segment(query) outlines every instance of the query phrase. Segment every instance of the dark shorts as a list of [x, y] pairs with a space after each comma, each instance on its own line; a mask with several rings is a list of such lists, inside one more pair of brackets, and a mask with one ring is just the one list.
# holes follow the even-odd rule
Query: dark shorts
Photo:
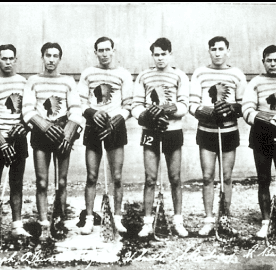
[[[122, 122], [118, 128], [104, 139], [104, 146], [107, 152], [123, 146], [127, 144], [128, 143], [127, 136], [127, 132], [125, 122]], [[84, 145], [89, 149], [94, 151], [100, 154], [102, 153], [102, 142], [98, 137], [98, 133], [95, 128], [96, 128], [96, 124], [94, 123], [89, 124], [91, 125], [86, 125], [85, 132], [84, 130], [83, 145]]]
[[276, 138], [276, 131], [268, 126], [266, 125], [262, 125], [261, 123], [257, 123], [253, 126], [252, 126], [250, 131], [249, 138], [249, 147], [262, 154], [269, 157], [273, 157], [274, 153], [275, 145], [276, 141], [274, 141], [274, 138]]
[[[6, 139], [7, 142], [12, 145], [13, 144], [14, 144], [13, 146], [16, 153], [16, 160], [19, 161], [26, 159], [28, 156], [28, 146], [26, 137], [20, 137], [22, 138], [18, 138], [14, 141], [15, 140]], [[4, 162], [4, 158], [1, 151], [0, 152], [0, 163], [3, 164]]]
[[[54, 143], [49, 139], [47, 137], [44, 132], [42, 132], [39, 128], [34, 125], [31, 134], [31, 138], [30, 142], [33, 149], [41, 150], [45, 152], [52, 152], [56, 151], [59, 145], [59, 144]], [[67, 122], [67, 117], [65, 116], [56, 120], [53, 124], [58, 125], [62, 128], [64, 128]]]
[[[218, 152], [219, 150], [219, 146], [218, 133], [207, 132], [199, 129], [198, 128], [196, 138], [196, 142], [199, 146], [212, 152]], [[226, 133], [221, 133], [222, 148], [222, 152], [229, 152], [235, 150], [240, 144], [239, 132], [240, 131], [237, 130]]]
[[160, 154], [160, 141], [162, 141], [162, 152], [166, 154], [170, 154], [171, 153], [182, 146], [184, 141], [182, 128], [181, 130], [176, 130], [168, 131], [161, 133], [157, 131], [143, 129], [140, 144], [146, 148], [152, 149], [156, 154]]

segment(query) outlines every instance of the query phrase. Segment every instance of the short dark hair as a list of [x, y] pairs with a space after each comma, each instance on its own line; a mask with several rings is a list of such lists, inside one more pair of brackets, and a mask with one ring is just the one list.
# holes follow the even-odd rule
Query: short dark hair
[[0, 54], [2, 50], [10, 50], [14, 52], [14, 56], [16, 57], [16, 47], [15, 49], [14, 45], [10, 44], [6, 44], [4, 45], [0, 45]]
[[114, 48], [114, 43], [112, 39], [107, 37], [102, 37], [98, 39], [97, 40], [94, 45], [94, 47], [95, 51], [97, 51], [97, 45], [102, 42], [109, 41], [110, 41], [112, 49]]
[[263, 59], [265, 59], [265, 58], [268, 54], [275, 53], [276, 51], [276, 46], [275, 45], [271, 45], [267, 47], [266, 47], [263, 52]]
[[50, 48], [55, 48], [59, 50], [59, 57], [61, 60], [62, 56], [62, 51], [61, 47], [58, 43], [54, 43], [48, 42], [44, 44], [41, 49], [42, 57], [44, 56], [46, 50]]
[[218, 42], [222, 41], [226, 44], [227, 50], [229, 47], [229, 42], [225, 37], [221, 36], [217, 36], [208, 41], [209, 48], [214, 46], [216, 42]]
[[169, 39], [162, 37], [163, 38], [158, 38], [150, 47], [151, 52], [153, 53], [155, 47], [159, 47], [164, 51], [168, 50], [170, 52], [172, 51], [172, 47], [171, 42]]

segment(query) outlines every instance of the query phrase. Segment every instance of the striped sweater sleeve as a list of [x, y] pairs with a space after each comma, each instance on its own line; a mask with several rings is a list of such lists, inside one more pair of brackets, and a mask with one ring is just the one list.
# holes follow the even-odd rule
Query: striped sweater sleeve
[[178, 117], [182, 117], [187, 114], [188, 110], [189, 102], [189, 79], [187, 75], [183, 72], [181, 72], [180, 75], [180, 80], [178, 85], [177, 96], [177, 100], [176, 104], [177, 110], [174, 115], [174, 116]]
[[89, 103], [89, 87], [88, 83], [86, 79], [87, 73], [86, 75], [86, 71], [83, 71], [81, 74], [80, 79], [77, 86], [77, 90], [80, 96], [82, 112], [83, 114], [86, 109], [90, 108]]
[[67, 93], [67, 106], [68, 114], [67, 112], [68, 119], [78, 124], [79, 125], [81, 125], [82, 121], [82, 113], [80, 97], [77, 89], [75, 80], [71, 77], [69, 77], [69, 83], [70, 87], [68, 92]]
[[133, 86], [132, 77], [130, 73], [126, 70], [124, 70], [123, 75], [123, 82], [121, 92], [122, 90], [122, 97], [121, 108], [119, 111], [119, 112], [123, 117], [126, 121], [130, 115], [132, 102], [133, 96]]
[[240, 79], [237, 84], [236, 93], [236, 102], [240, 104], [242, 104], [242, 101], [245, 89], [246, 89], [247, 84], [246, 77], [243, 72], [242, 72], [239, 70], [238, 69], [239, 73], [238, 72], [239, 76]]
[[38, 114], [37, 110], [36, 109], [36, 105], [37, 99], [36, 101], [36, 96], [34, 88], [35, 80], [35, 75], [29, 78], [25, 86], [23, 96], [22, 104], [22, 108], [23, 120], [27, 123], [29, 123], [30, 120], [33, 116]]
[[257, 109], [258, 99], [257, 92], [256, 77], [249, 82], [245, 90], [242, 102], [242, 111], [244, 120], [250, 125], [252, 125], [254, 124], [255, 116], [256, 116], [258, 112]]
[[196, 70], [193, 75], [192, 75], [190, 87], [191, 87], [190, 91], [189, 102], [189, 112], [194, 116], [197, 109], [200, 106], [202, 98], [202, 91], [201, 84], [198, 78], [198, 73]]
[[142, 73], [138, 75], [135, 81], [133, 95], [132, 114], [137, 120], [143, 111], [145, 111], [146, 96], [145, 91], [141, 77], [142, 77]]

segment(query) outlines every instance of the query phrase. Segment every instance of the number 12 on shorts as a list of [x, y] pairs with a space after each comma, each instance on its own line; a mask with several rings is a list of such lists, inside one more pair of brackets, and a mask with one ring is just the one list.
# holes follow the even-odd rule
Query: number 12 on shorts
[[141, 145], [147, 145], [152, 146], [153, 140], [155, 138], [146, 134], [143, 135], [145, 136], [143, 136], [141, 141]]

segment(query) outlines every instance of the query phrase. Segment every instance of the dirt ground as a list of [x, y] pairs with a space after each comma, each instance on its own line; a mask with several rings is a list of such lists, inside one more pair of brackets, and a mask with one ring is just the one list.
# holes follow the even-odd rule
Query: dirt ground
[[[182, 212], [185, 226], [189, 232], [189, 236], [185, 238], [179, 238], [173, 233], [167, 242], [158, 242], [150, 240], [139, 247], [133, 244], [134, 248], [124, 255], [123, 263], [107, 264], [89, 264], [89, 261], [74, 266], [62, 265], [51, 265], [43, 269], [65, 268], [70, 269], [95, 269], [99, 270], [124, 268], [129, 270], [136, 269], [208, 269], [230, 269], [234, 270], [245, 269], [263, 269], [267, 270], [276, 269], [276, 250], [265, 247], [265, 241], [257, 239], [254, 236], [261, 224], [261, 216], [257, 199], [257, 186], [255, 178], [234, 181], [231, 211], [231, 226], [240, 232], [240, 236], [229, 244], [217, 242], [214, 235], [204, 238], [200, 238], [197, 233], [202, 224], [204, 213], [201, 188], [203, 184], [199, 181], [190, 181], [183, 183], [183, 207]], [[70, 212], [69, 219], [78, 218], [81, 210], [85, 208], [84, 195], [84, 182], [68, 183], [68, 197], [67, 201]], [[37, 218], [34, 183], [25, 181], [24, 189], [23, 222], [28, 222]], [[143, 184], [125, 184], [122, 210], [124, 214], [125, 205], [142, 202], [143, 190]], [[165, 213], [170, 225], [173, 214], [173, 208], [169, 184], [165, 184], [163, 192]], [[2, 225], [5, 231], [9, 231], [11, 219], [11, 212], [8, 200], [9, 191], [7, 188], [3, 209], [3, 218]], [[100, 213], [102, 196], [104, 191], [102, 184], [98, 184], [94, 211]], [[54, 185], [50, 182], [49, 189], [49, 212], [53, 204]], [[219, 187], [216, 184], [214, 206], [214, 213], [218, 213]], [[271, 193], [276, 195], [276, 182], [272, 181]], [[12, 252], [0, 253], [0, 258], [11, 256]], [[11, 269], [11, 267], [2, 265], [1, 269]], [[110, 185], [108, 193], [112, 194], [112, 185]], [[113, 209], [113, 199], [110, 194], [111, 205]], [[14, 265], [13, 268], [23, 268], [19, 265]], [[24, 268], [35, 268], [33, 264]], [[155, 195], [159, 193], [157, 187]]]

